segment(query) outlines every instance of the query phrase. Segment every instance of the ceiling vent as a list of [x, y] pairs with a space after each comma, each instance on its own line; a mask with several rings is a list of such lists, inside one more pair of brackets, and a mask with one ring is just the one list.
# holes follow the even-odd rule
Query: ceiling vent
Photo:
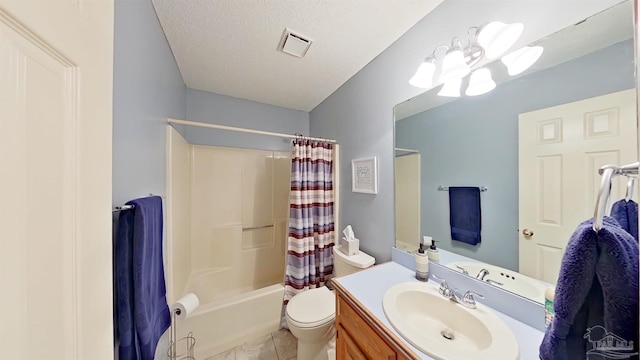
[[305, 56], [312, 42], [312, 40], [306, 38], [298, 34], [296, 34], [285, 28], [282, 40], [279, 49], [285, 53], [301, 58]]

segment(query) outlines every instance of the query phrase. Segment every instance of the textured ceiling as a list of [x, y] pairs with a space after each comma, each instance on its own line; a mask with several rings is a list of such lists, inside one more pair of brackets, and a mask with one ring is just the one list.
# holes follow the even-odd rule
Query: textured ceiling
[[[154, 7], [187, 87], [297, 110], [310, 111], [366, 65], [438, 5], [442, 0], [242, 0], [191, 0], [187, 1], [165, 0], [152, 0]], [[314, 41], [303, 59], [280, 52], [278, 48], [285, 27]]]

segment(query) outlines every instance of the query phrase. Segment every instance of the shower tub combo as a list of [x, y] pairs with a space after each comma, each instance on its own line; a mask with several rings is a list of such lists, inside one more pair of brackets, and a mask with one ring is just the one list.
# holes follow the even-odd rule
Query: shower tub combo
[[287, 228], [290, 158], [289, 153], [226, 148], [189, 144], [172, 126], [167, 126], [167, 193], [166, 218], [167, 230], [165, 253], [168, 303], [172, 303], [187, 293], [197, 294], [201, 304], [186, 320], [177, 320], [178, 338], [184, 337], [190, 331], [196, 339], [195, 353], [197, 358], [205, 358], [278, 330], [281, 324]]

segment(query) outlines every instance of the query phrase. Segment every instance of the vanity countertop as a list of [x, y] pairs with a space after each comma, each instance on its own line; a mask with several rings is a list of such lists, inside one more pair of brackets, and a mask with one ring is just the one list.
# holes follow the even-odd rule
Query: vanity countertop
[[[405, 282], [420, 282], [414, 278], [414, 272], [392, 261], [349, 275], [334, 279], [341, 287], [345, 289], [372, 314], [392, 333], [413, 351], [417, 355], [423, 359], [433, 359], [404, 340], [387, 319], [383, 309], [382, 300], [387, 289], [394, 285]], [[538, 349], [543, 337], [544, 333], [498, 311], [494, 310], [497, 315], [512, 331], [518, 342], [520, 350], [520, 360], [531, 360], [538, 359]], [[430, 282], [437, 283], [430, 278]]]

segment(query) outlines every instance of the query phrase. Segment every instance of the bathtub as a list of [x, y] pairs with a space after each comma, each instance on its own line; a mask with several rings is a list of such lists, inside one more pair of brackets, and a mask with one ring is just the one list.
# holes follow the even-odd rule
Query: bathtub
[[[177, 323], [178, 340], [186, 335], [190, 330], [196, 339], [195, 354], [197, 359], [204, 359], [242, 344], [250, 340], [262, 337], [280, 329], [284, 288], [282, 284], [276, 284], [243, 293], [217, 299], [207, 302], [202, 301], [199, 307], [186, 319]], [[199, 299], [211, 299], [217, 296], [206, 292], [195, 292]], [[179, 343], [178, 352], [182, 350]]]
[[264, 276], [254, 275], [245, 269], [235, 270], [231, 267], [217, 267], [191, 273], [184, 289], [183, 293], [193, 293], [197, 294], [201, 304], [216, 303], [221, 300], [226, 301], [230, 298], [234, 298], [238, 295], [246, 294], [256, 290], [268, 287], [284, 279], [284, 271], [279, 269], [275, 271], [269, 269], [261, 270], [261, 274], [266, 274], [269, 276]]

